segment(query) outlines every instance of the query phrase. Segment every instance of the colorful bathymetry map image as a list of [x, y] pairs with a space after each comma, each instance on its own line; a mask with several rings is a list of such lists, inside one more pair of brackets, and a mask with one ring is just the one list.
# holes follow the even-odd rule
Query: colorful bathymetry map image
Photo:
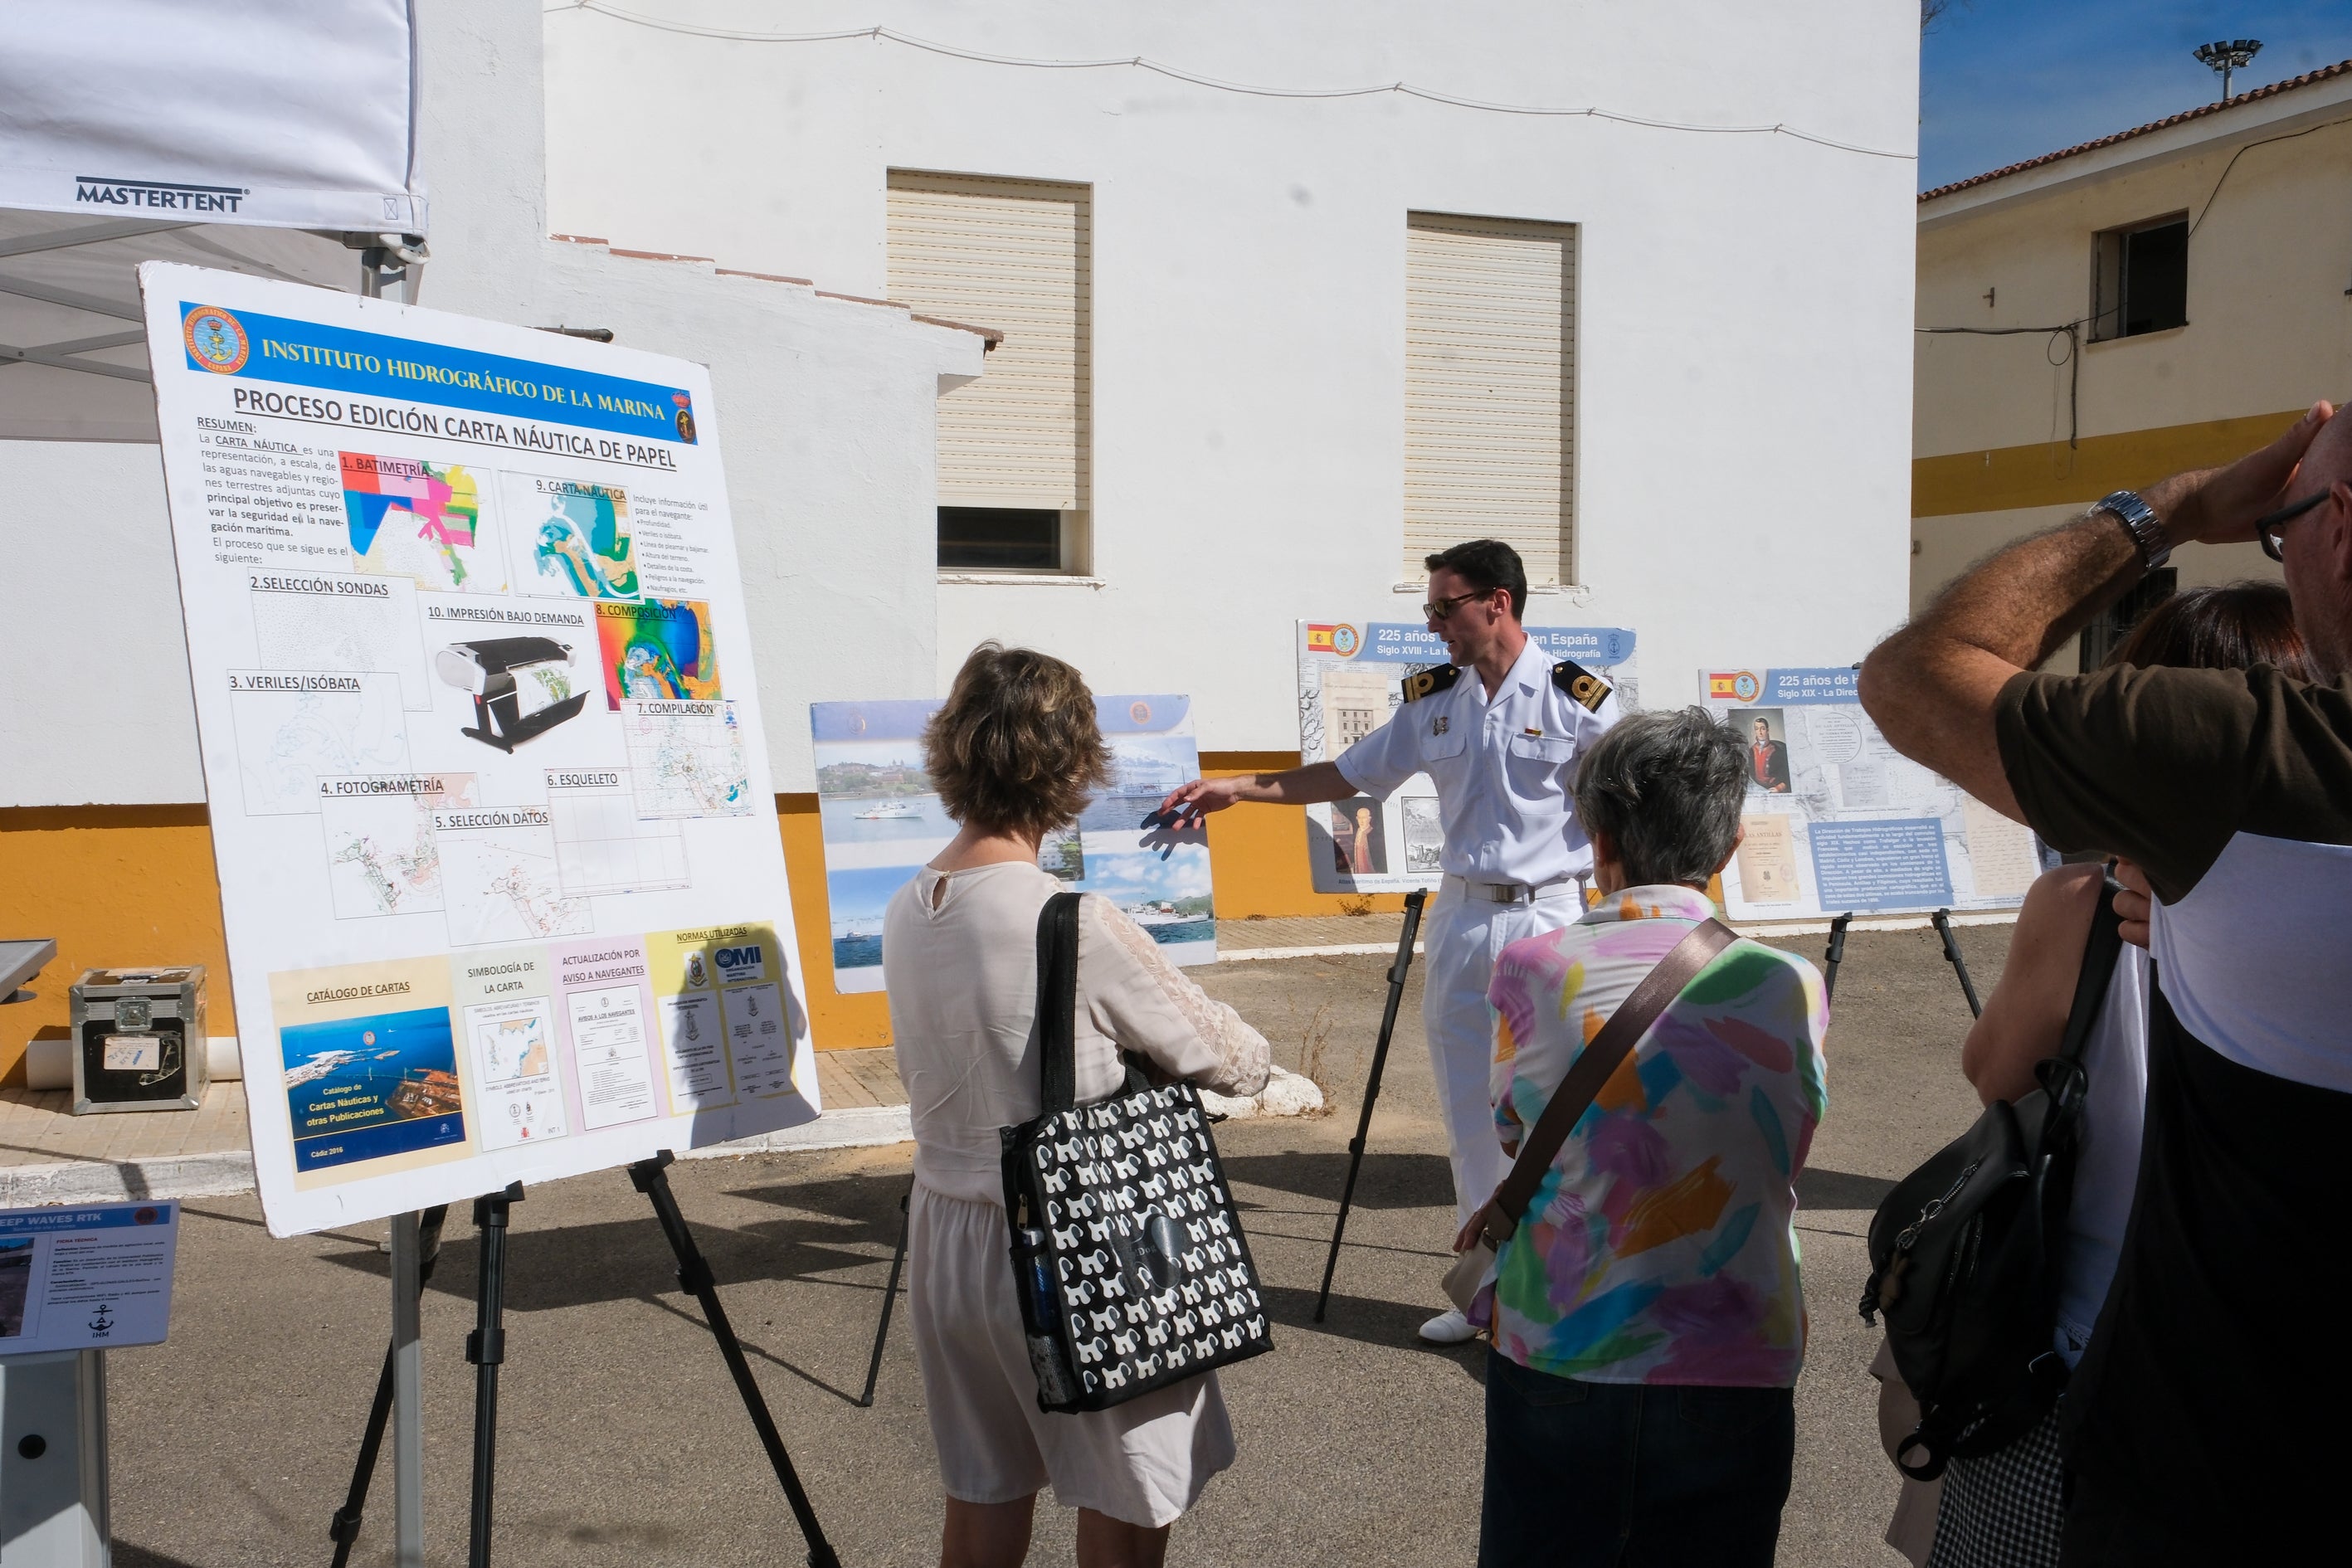
[[498, 593], [505, 591], [505, 563], [486, 525], [482, 498], [475, 477], [466, 467], [345, 451], [339, 456], [349, 540], [356, 572], [409, 577], [425, 588], [445, 591]]
[[506, 508], [513, 535], [515, 586], [520, 593], [606, 600], [634, 600], [640, 593], [626, 491], [617, 486], [509, 473], [504, 475]]
[[635, 604], [601, 604], [596, 606], [598, 636], [609, 710], [617, 711], [623, 700], [711, 700], [722, 696], [709, 608], [704, 602], [649, 600]]

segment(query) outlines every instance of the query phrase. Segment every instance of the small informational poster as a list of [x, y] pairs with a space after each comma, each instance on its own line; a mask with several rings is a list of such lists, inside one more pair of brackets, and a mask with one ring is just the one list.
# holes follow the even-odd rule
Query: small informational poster
[[[1074, 890], [1102, 894], [1137, 921], [1176, 964], [1213, 963], [1216, 959], [1213, 902], [1206, 834], [1199, 828], [1180, 832], [1161, 824], [1158, 811], [1168, 792], [1200, 774], [1189, 698], [1179, 694], [1096, 696], [1098, 725], [1114, 755], [1112, 781], [1090, 799], [1076, 820], [1045, 835], [1039, 864]], [[926, 773], [920, 735], [938, 700], [811, 704], [836, 990], [844, 994], [883, 990], [882, 920], [890, 898], [959, 832]]]
[[1727, 913], [1736, 921], [1819, 919], [1825, 915], [2015, 908], [2041, 867], [2032, 832], [1985, 806], [1947, 780], [1895, 752], [1860, 707], [1855, 668], [1713, 668], [1701, 671], [1706, 704], [1744, 742], [1748, 773], [1743, 842], [1721, 878]]
[[0, 1356], [152, 1344], [163, 1342], [167, 1334], [175, 1256], [178, 1207], [174, 1202], [159, 1201], [0, 1210]]
[[[1413, 673], [1449, 662], [1444, 644], [1419, 622], [1297, 622], [1301, 762], [1333, 761], [1359, 740], [1384, 724], [1402, 701], [1402, 681]], [[1424, 774], [1407, 781], [1386, 803], [1364, 795], [1306, 808], [1312, 884], [1320, 893], [1399, 892], [1438, 886], [1443, 837], [1434, 784]], [[1635, 634], [1626, 628], [1526, 626], [1527, 633], [1555, 660], [1571, 660], [1613, 685], [1623, 711], [1638, 706]]]
[[[140, 272], [260, 1192], [271, 1229], [311, 1231], [790, 1126], [817, 1115], [815, 1076], [725, 479], [707, 371], [686, 361], [242, 275], [151, 263]], [[726, 977], [752, 954], [762, 979], [758, 1051], [728, 1049]]]

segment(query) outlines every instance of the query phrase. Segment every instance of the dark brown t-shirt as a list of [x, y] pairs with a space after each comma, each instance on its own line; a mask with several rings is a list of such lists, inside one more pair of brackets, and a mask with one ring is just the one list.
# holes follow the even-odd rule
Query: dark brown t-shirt
[[[2145, 868], [2159, 900], [2150, 925], [2157, 994], [2151, 999], [2147, 1097], [2137, 1189], [2115, 1279], [2063, 1406], [2063, 1447], [2078, 1494], [2165, 1524], [2183, 1563], [2294, 1561], [2298, 1542], [2334, 1536], [2344, 1411], [2352, 1405], [2352, 1363], [2335, 1347], [2336, 1320], [2352, 1296], [2352, 1253], [2341, 1217], [2352, 1131], [2352, 681], [2309, 687], [2261, 666], [2249, 671], [2119, 668], [2075, 678], [2021, 674], [2003, 688], [1995, 718], [2003, 768], [2028, 823], [2055, 847], [2119, 852]], [[2069, 1537], [2069, 1564], [2126, 1560], [2078, 1552]]]

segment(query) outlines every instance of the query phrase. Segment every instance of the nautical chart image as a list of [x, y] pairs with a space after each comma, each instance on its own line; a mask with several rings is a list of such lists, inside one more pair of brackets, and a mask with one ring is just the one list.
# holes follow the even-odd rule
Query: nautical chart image
[[404, 769], [409, 759], [402, 691], [398, 677], [386, 673], [284, 670], [227, 672], [239, 780], [246, 812], [252, 816], [310, 814], [320, 810], [322, 777]]
[[648, 600], [642, 603], [597, 605], [596, 608], [598, 641], [608, 707], [616, 710], [625, 699], [698, 700], [717, 700], [722, 695], [710, 610], [702, 601]]
[[670, 818], [750, 815], [755, 804], [750, 794], [741, 732], [732, 701], [627, 701], [620, 706], [636, 813], [643, 818]]
[[569, 1131], [562, 1093], [553, 1068], [553, 1010], [550, 997], [529, 996], [466, 1006], [464, 1028], [473, 1055], [481, 1103], [478, 1122], [485, 1148], [501, 1148], [563, 1137]]
[[514, 589], [519, 594], [606, 600], [634, 600], [640, 593], [627, 493], [620, 486], [509, 472], [502, 475], [505, 514], [509, 521]]
[[443, 907], [440, 859], [433, 832], [433, 811], [478, 805], [475, 774], [379, 774], [320, 779], [318, 793], [331, 891], [337, 919], [370, 918], [440, 910]]
[[415, 711], [431, 708], [432, 693], [413, 582], [402, 577], [308, 572], [298, 574], [249, 573], [247, 585], [258, 666], [274, 670], [325, 670], [353, 673], [387, 672], [399, 677], [404, 707]]
[[503, 594], [508, 566], [474, 473], [464, 466], [343, 451], [338, 455], [353, 570], [362, 574], [407, 577], [422, 588], [477, 594]]
[[435, 811], [434, 833], [442, 865], [445, 911], [452, 946], [467, 946], [589, 933], [593, 928], [589, 902], [564, 893], [559, 872], [551, 813], [544, 805]]
[[626, 773], [617, 769], [547, 769], [545, 773], [561, 882], [567, 896], [588, 897], [690, 886], [684, 837], [675, 819], [641, 820]]

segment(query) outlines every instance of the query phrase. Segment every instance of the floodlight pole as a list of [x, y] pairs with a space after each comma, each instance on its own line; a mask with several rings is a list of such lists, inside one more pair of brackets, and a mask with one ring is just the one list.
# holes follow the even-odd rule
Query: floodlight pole
[[2231, 83], [2234, 70], [2247, 67], [2264, 46], [2259, 39], [2219, 40], [2198, 47], [2193, 52], [2194, 58], [2218, 73], [2221, 79], [2221, 101], [2226, 102], [2231, 98]]

